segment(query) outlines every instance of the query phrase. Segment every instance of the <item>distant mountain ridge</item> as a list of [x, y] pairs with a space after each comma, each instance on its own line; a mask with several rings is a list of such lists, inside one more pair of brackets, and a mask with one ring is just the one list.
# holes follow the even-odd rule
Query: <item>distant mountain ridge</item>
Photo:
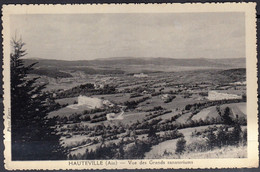
[[109, 58], [90, 60], [67, 61], [63, 60], [59, 60], [39, 59], [24, 59], [24, 60], [26, 64], [30, 64], [35, 62], [39, 62], [36, 66], [54, 67], [83, 66], [114, 66], [121, 65], [125, 66], [136, 65], [149, 65], [170, 66], [197, 67], [201, 67], [224, 68], [244, 68], [245, 66], [246, 59], [244, 58], [227, 59], [229, 58], [222, 59], [207, 59], [207, 58], [189, 59], [166, 58], [160, 57], [152, 58], [144, 57], [146, 58], [136, 57], [117, 57], [113, 58]]
[[68, 61], [62, 60], [36, 59], [24, 59], [25, 65], [29, 65], [33, 63], [37, 63], [35, 66], [35, 70], [31, 71], [31, 74], [33, 74], [55, 78], [63, 78], [72, 77], [75, 72], [83, 72], [84, 74], [93, 75], [97, 74], [100, 75], [128, 74], [143, 73], [166, 72], [172, 72], [191, 71], [193, 72], [197, 70], [216, 70], [220, 71], [227, 70], [231, 70], [220, 75], [228, 75], [232, 76], [233, 70], [229, 69], [245, 69], [245, 58], [231, 59], [207, 59], [203, 58], [197, 59], [185, 59], [157, 58], [142, 58], [122, 57], [120, 58], [113, 58], [93, 60]]

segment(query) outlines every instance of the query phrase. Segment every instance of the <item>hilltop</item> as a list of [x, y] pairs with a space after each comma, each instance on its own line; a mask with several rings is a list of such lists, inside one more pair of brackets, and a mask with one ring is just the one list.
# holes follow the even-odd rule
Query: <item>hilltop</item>
[[91, 66], [95, 65], [99, 66], [122, 65], [155, 65], [172, 66], [201, 67], [209, 67], [230, 68], [234, 68], [245, 67], [245, 58], [241, 58], [231, 59], [227, 58], [223, 59], [209, 59], [205, 58], [191, 59], [180, 59], [157, 57], [159, 58], [153, 58], [131, 57], [114, 57], [112, 58], [107, 58], [92, 60], [88, 60], [68, 61], [62, 60], [40, 59], [24, 59], [26, 63], [30, 64], [31, 63], [38, 62], [40, 63], [36, 65], [38, 66], [42, 66], [49, 67], [53, 66], [57, 67], [61, 67], [84, 66]]
[[221, 69], [225, 70], [237, 68], [245, 68], [245, 58], [229, 59], [208, 59], [204, 58], [194, 59], [183, 59], [161, 58], [162, 57], [154, 58], [117, 57], [115, 58], [110, 58], [91, 60], [69, 61], [60, 60], [38, 59], [24, 59], [25, 64], [28, 65], [33, 63], [37, 63], [35, 66], [36, 70], [33, 71], [33, 74], [43, 75], [54, 78], [61, 77], [65, 78], [67, 77], [71, 77], [71, 72], [80, 71], [84, 72], [86, 74], [116, 74], [133, 73], [137, 73], [144, 72], [142, 73], [157, 72], [165, 72], [188, 71], [196, 70], [215, 69]]

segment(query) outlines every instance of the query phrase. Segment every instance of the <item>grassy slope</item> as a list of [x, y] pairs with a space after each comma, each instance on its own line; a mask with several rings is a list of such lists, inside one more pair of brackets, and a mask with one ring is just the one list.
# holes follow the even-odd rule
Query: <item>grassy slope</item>
[[[246, 115], [246, 103], [231, 103], [233, 104], [229, 104], [221, 105], [220, 107], [223, 112], [226, 107], [230, 107], [233, 113], [233, 115], [237, 114], [239, 116], [237, 117], [242, 117]], [[197, 120], [201, 119], [204, 120], [208, 117], [212, 118], [216, 118], [219, 117], [218, 112], [216, 110], [216, 106], [212, 106], [214, 107], [211, 107], [204, 109], [197, 114], [192, 117], [192, 120]]]
[[[180, 159], [178, 158], [185, 159], [196, 159], [215, 158], [243, 158], [247, 157], [247, 147], [245, 146], [228, 146], [220, 148], [216, 148], [212, 150], [203, 152], [185, 152], [180, 156], [175, 154], [177, 139], [172, 139], [174, 140], [170, 140], [157, 144], [159, 145], [152, 146], [151, 150], [145, 154], [145, 159]], [[192, 144], [196, 142], [201, 143], [199, 142], [205, 141], [204, 138], [200, 137], [191, 137], [191, 133], [196, 129], [198, 131], [202, 131], [209, 127], [210, 126], [203, 126], [199, 127], [190, 128], [182, 129], [178, 130], [183, 134], [186, 141], [186, 145]], [[170, 154], [164, 154], [165, 151], [169, 153]], [[219, 126], [221, 125], [217, 125], [215, 126]]]
[[67, 104], [71, 105], [69, 104], [74, 104], [74, 102], [78, 100], [78, 97], [71, 97], [73, 98], [68, 98], [56, 99], [55, 101], [58, 103], [62, 105]]
[[[150, 151], [145, 154], [145, 158], [158, 158], [162, 156], [163, 156], [164, 151], [171, 152], [173, 155], [174, 153], [176, 148], [176, 144], [178, 139], [172, 139], [174, 140], [170, 140], [157, 144], [159, 145], [152, 146], [152, 147], [151, 151]], [[195, 137], [191, 137], [191, 133], [196, 129], [197, 131], [201, 131], [205, 130], [208, 126], [202, 126], [200, 127], [189, 128], [177, 130], [184, 135], [185, 139], [188, 142], [185, 144], [191, 144], [191, 143], [199, 140], [201, 138]]]
[[197, 152], [185, 153], [179, 157], [182, 159], [199, 159], [216, 158], [246, 158], [247, 156], [247, 146], [237, 146], [239, 147], [233, 146], [225, 146], [227, 147], [217, 148], [210, 151], [202, 152]]
[[200, 159], [219, 158], [246, 158], [247, 156], [247, 147], [245, 146], [237, 146], [239, 147], [233, 146], [227, 146], [220, 148], [216, 148], [212, 150], [203, 152], [188, 152], [190, 153], [185, 152], [185, 153], [181, 155], [171, 154], [173, 153], [159, 155], [157, 154], [149, 158], [164, 159]]

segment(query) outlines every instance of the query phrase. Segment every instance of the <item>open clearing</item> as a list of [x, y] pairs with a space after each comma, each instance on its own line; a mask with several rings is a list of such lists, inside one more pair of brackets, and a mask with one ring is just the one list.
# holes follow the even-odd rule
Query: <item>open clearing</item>
[[55, 101], [60, 104], [62, 105], [66, 105], [66, 104], [70, 105], [75, 103], [76, 101], [77, 103], [78, 97], [71, 97], [73, 98], [68, 98], [56, 99]]
[[[150, 158], [161, 158], [164, 154], [165, 151], [170, 153], [175, 154], [177, 140], [179, 139], [174, 139], [172, 140], [168, 140], [158, 144], [159, 145], [152, 146], [151, 150], [145, 154], [145, 158], [149, 159]], [[186, 141], [187, 141], [186, 145], [194, 143], [193, 142], [199, 141], [203, 138], [197, 137], [191, 137], [191, 135], [194, 130], [201, 131], [202, 131], [209, 127], [210, 126], [200, 126], [202, 127], [197, 127], [182, 129], [178, 130], [179, 132], [183, 134]], [[214, 126], [213, 124], [212, 126]]]
[[[246, 116], [246, 103], [231, 103], [233, 104], [229, 104], [221, 105], [220, 107], [222, 111], [227, 107], [231, 108], [232, 113], [233, 111], [234, 119], [236, 116], [234, 115], [238, 115], [238, 117], [242, 117]], [[219, 116], [219, 115], [216, 109], [216, 106], [211, 106], [213, 107], [206, 108], [201, 111], [197, 114], [192, 117], [192, 120], [201, 120], [199, 119], [205, 120], [207, 118], [218, 118]]]
[[[227, 147], [217, 148], [216, 148], [210, 151], [200, 152], [194, 152], [186, 153], [180, 156], [181, 159], [201, 159], [218, 158], [246, 158], [247, 156], [247, 146], [238, 146], [240, 147], [232, 146], [225, 146]], [[169, 158], [171, 158], [170, 156]]]
[[61, 117], [68, 117], [72, 115], [73, 114], [77, 113], [81, 113], [85, 110], [89, 110], [91, 108], [87, 108], [89, 107], [85, 105], [81, 105], [76, 107], [78, 108], [76, 109], [75, 109], [67, 107], [62, 108], [56, 111], [50, 112], [48, 116], [50, 118], [58, 116]]

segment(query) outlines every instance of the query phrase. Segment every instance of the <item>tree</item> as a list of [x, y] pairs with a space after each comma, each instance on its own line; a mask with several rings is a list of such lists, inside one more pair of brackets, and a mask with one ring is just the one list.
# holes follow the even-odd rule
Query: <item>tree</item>
[[226, 107], [224, 113], [222, 117], [223, 121], [226, 125], [230, 125], [234, 124], [234, 122], [230, 116], [231, 114], [232, 113], [230, 108], [228, 107]]
[[143, 159], [145, 155], [145, 153], [150, 151], [151, 147], [151, 144], [148, 143], [144, 141], [138, 141], [136, 142], [138, 143], [134, 144], [128, 148], [124, 154], [124, 159]]
[[214, 130], [210, 130], [206, 137], [207, 139], [207, 145], [210, 150], [212, 150], [217, 144], [217, 138], [213, 131]]
[[12, 42], [12, 53], [10, 54], [11, 76], [11, 124], [12, 130], [11, 134], [12, 144], [12, 160], [31, 160], [58, 159], [66, 159], [65, 155], [59, 143], [59, 136], [55, 135], [54, 127], [55, 123], [54, 119], [47, 119], [46, 116], [48, 112], [46, 102], [48, 95], [42, 91], [45, 87], [45, 85], [38, 85], [36, 81], [38, 78], [29, 79], [28, 74], [33, 68], [36, 63], [26, 66], [21, 58], [26, 55], [26, 51], [23, 48], [24, 44], [21, 39], [19, 40], [14, 39]]
[[222, 147], [223, 145], [227, 145], [229, 142], [229, 137], [228, 132], [224, 131], [227, 130], [226, 128], [222, 127], [221, 126], [218, 130], [216, 135], [217, 139], [217, 145], [215, 146]]
[[155, 145], [159, 143], [159, 138], [157, 134], [156, 135], [157, 129], [157, 127], [156, 126], [152, 127], [154, 126], [150, 126], [148, 133], [148, 140], [151, 145]]
[[242, 131], [241, 127], [239, 123], [236, 123], [232, 131], [231, 136], [231, 140], [232, 144], [237, 145], [239, 144], [240, 140], [242, 140]]
[[179, 139], [178, 140], [176, 144], [176, 148], [175, 153], [177, 154], [181, 154], [185, 151], [186, 145], [186, 141], [183, 137]]

